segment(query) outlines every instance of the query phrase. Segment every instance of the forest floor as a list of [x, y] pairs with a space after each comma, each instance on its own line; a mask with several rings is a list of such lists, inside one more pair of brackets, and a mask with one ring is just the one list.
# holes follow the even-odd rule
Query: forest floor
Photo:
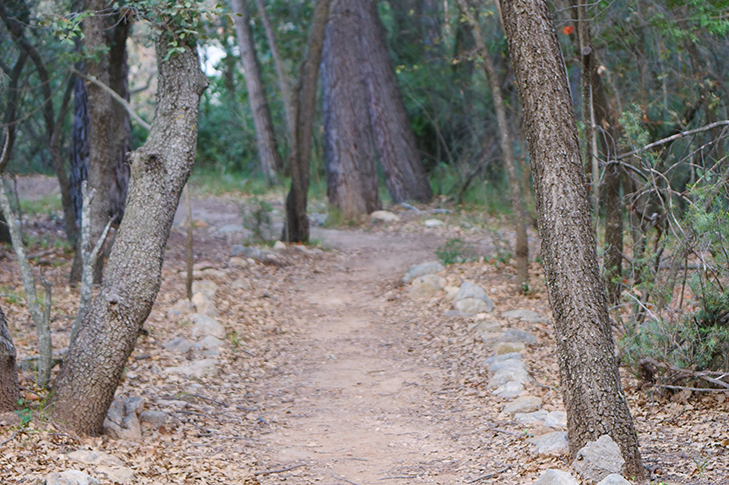
[[[40, 483], [47, 474], [70, 469], [83, 470], [104, 483], [113, 483], [114, 467], [132, 471], [126, 483], [194, 484], [203, 483], [277, 483], [334, 485], [491, 483], [530, 484], [548, 468], [570, 469], [567, 456], [536, 456], [528, 439], [555, 430], [521, 424], [501, 409], [509, 402], [491, 394], [485, 360], [495, 353], [479, 329], [485, 324], [528, 331], [539, 339], [521, 353], [533, 380], [524, 392], [542, 399], [542, 410], [562, 410], [553, 330], [550, 323], [529, 323], [501, 317], [505, 310], [526, 309], [551, 317], [540, 265], [532, 263], [529, 295], [518, 295], [513, 287], [514, 267], [503, 259], [503, 242], [510, 240], [504, 221], [476, 213], [429, 214], [394, 208], [402, 220], [389, 223], [367, 220], [355, 228], [341, 229], [314, 228], [313, 237], [323, 250], [288, 248], [277, 253], [278, 263], [265, 265], [245, 258], [231, 259], [242, 239], [238, 197], [193, 197], [197, 277], [218, 285], [213, 299], [227, 338], [218, 350], [191, 349], [182, 355], [162, 346], [177, 336], [193, 340], [187, 319], [168, 318], [168, 312], [185, 294], [184, 230], [178, 217], [169, 240], [161, 291], [125, 372], [117, 396], [143, 398], [147, 410], [168, 412], [171, 422], [159, 428], [144, 427], [139, 442], [103, 437], [79, 438], [59, 432], [45, 417], [42, 398], [32, 390], [32, 371], [23, 371], [22, 382], [28, 410], [20, 414], [21, 422], [0, 426], [0, 472], [3, 483]], [[729, 484], [729, 406], [723, 394], [656, 396], [622, 368], [626, 392], [640, 438], [643, 459], [656, 484]], [[440, 274], [451, 287], [469, 280], [484, 287], [497, 308], [491, 313], [467, 317], [453, 316], [444, 291], [419, 299], [400, 280], [411, 265], [438, 259], [434, 251], [456, 237], [483, 259], [450, 265]], [[61, 247], [42, 248], [39, 242], [60, 236], [59, 215], [55, 213], [33, 217], [25, 227], [46, 277], [54, 284], [52, 322], [54, 349], [66, 348], [79, 290], [66, 284], [72, 256]], [[10, 324], [20, 361], [35, 355], [36, 343], [33, 325], [25, 306], [18, 267], [9, 248], [0, 249], [0, 301]], [[192, 379], [167, 370], [212, 358], [216, 374]], [[75, 461], [68, 454], [79, 449], [103, 451], [115, 458], [102, 463]], [[21, 197], [38, 197], [40, 182], [19, 186]], [[428, 229], [422, 222], [435, 217], [445, 224]], [[538, 242], [532, 234], [531, 257], [537, 256]], [[282, 204], [271, 201], [275, 216]]]

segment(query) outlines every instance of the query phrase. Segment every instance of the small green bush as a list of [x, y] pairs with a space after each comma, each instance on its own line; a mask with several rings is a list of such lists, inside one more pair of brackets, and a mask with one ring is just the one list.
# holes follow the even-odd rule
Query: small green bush
[[458, 238], [446, 240], [445, 245], [442, 247], [436, 250], [436, 255], [444, 265], [448, 265], [470, 261], [477, 259], [472, 247], [460, 239]]

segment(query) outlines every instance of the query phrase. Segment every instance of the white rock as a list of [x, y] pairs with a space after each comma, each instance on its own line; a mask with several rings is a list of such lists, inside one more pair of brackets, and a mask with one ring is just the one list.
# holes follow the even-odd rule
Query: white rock
[[515, 352], [516, 353], [511, 353], [498, 355], [490, 357], [484, 362], [488, 366], [496, 362], [501, 362], [507, 360], [521, 360], [522, 358], [521, 353]]
[[444, 225], [444, 222], [438, 219], [429, 219], [425, 221], [424, 220], [424, 225], [429, 228], [432, 228]]
[[136, 477], [132, 469], [127, 467], [118, 467], [98, 466], [95, 471], [96, 473], [101, 475], [113, 483], [124, 485], [133, 483]]
[[431, 261], [411, 266], [406, 274], [403, 278], [402, 282], [407, 283], [419, 276], [438, 273], [445, 270], [443, 265], [439, 262], [435, 261]]
[[491, 302], [484, 289], [478, 285], [471, 282], [464, 282], [461, 286], [457, 294], [454, 299], [454, 303], [455, 302], [465, 299], [472, 298], [483, 300], [485, 302]]
[[518, 413], [514, 415], [514, 420], [519, 423], [526, 426], [542, 426], [545, 420], [548, 415], [548, 411], [543, 410], [533, 412], [525, 413]]
[[542, 455], [562, 456], [569, 452], [569, 444], [566, 432], [558, 431], [531, 438], [527, 441], [534, 445], [535, 454]]
[[185, 353], [189, 351], [192, 347], [192, 343], [186, 338], [181, 336], [179, 336], [163, 344], [164, 348], [172, 352], [181, 353]]
[[525, 350], [525, 346], [524, 343], [518, 342], [497, 342], [494, 346], [494, 351], [496, 355], [501, 355], [515, 353], [519, 353]]
[[229, 260], [229, 266], [237, 268], [243, 268], [248, 267], [249, 263], [246, 258], [239, 257], [231, 257]]
[[455, 286], [446, 286], [444, 289], [446, 294], [445, 299], [448, 301], [453, 301], [459, 290], [459, 288]]
[[238, 289], [249, 290], [251, 289], [251, 285], [250, 281], [246, 278], [239, 278], [232, 283], [231, 286], [234, 289]]
[[190, 316], [190, 321], [194, 324], [191, 333], [193, 338], [197, 339], [208, 335], [212, 335], [222, 339], [226, 335], [225, 328], [213, 318], [206, 315], [196, 313]]
[[193, 304], [189, 300], [185, 298], [177, 301], [167, 312], [167, 318], [172, 321], [178, 321], [183, 317], [192, 313], [194, 308]]
[[504, 335], [497, 340], [500, 342], [518, 342], [523, 343], [529, 345], [533, 345], [539, 343], [536, 337], [530, 333], [519, 329], [511, 328], [506, 331]]
[[171, 421], [171, 417], [168, 413], [161, 411], [145, 411], [140, 414], [140, 420], [142, 424], [145, 424], [154, 428], [164, 425]]
[[214, 303], [204, 294], [199, 292], [194, 294], [192, 301], [195, 307], [196, 313], [206, 315], [212, 318], [215, 318], [219, 315]]
[[465, 315], [474, 315], [480, 313], [487, 313], [493, 311], [493, 304], [490, 305], [486, 302], [480, 299], [472, 298], [460, 299], [454, 303], [454, 308], [462, 314]]
[[224, 271], [213, 268], [209, 268], [211, 269], [206, 269], [199, 272], [194, 271], [193, 275], [195, 279], [203, 279], [210, 278], [221, 279], [225, 279], [228, 274]]
[[522, 309], [516, 309], [502, 312], [501, 316], [504, 318], [514, 319], [518, 319], [525, 322], [534, 323], [541, 323], [549, 321], [538, 313], [533, 311]]
[[566, 412], [562, 411], [553, 411], [548, 414], [544, 420], [544, 426], [556, 429], [563, 429], [567, 427], [567, 419]]
[[578, 451], [572, 467], [583, 479], [598, 482], [605, 478], [611, 474], [621, 474], [625, 462], [618, 446], [609, 435], [602, 435], [599, 439], [593, 442], [589, 442], [582, 448]]
[[536, 411], [542, 406], [542, 399], [535, 396], [525, 396], [514, 401], [504, 406], [503, 411], [505, 413], [511, 414], [522, 413], [527, 413]]
[[446, 283], [445, 279], [434, 274], [428, 274], [430, 275], [419, 276], [412, 280], [410, 291], [410, 296], [413, 298], [430, 298], [439, 292]]
[[86, 464], [93, 465], [118, 466], [123, 466], [121, 460], [105, 452], [80, 449], [67, 454], [70, 460]]
[[573, 476], [566, 472], [554, 469], [551, 469], [544, 472], [541, 476], [533, 485], [579, 485], [579, 483]]
[[510, 381], [495, 389], [492, 394], [504, 399], [510, 399], [519, 396], [524, 390], [524, 385], [522, 382]]
[[625, 478], [618, 474], [610, 474], [597, 484], [600, 485], [631, 485], [631, 483], [625, 479]]
[[224, 341], [212, 335], [208, 335], [200, 341], [200, 343], [204, 349], [217, 349], [223, 345]]
[[285, 250], [287, 248], [286, 244], [279, 240], [274, 243], [273, 249], [277, 251]]
[[186, 365], [174, 367], [170, 367], [163, 370], [162, 373], [166, 375], [181, 375], [187, 377], [202, 378], [208, 376], [212, 377], [216, 376], [218, 372], [216, 359], [201, 359], [203, 360], [194, 361]]
[[371, 218], [376, 221], [389, 222], [395, 222], [400, 221], [400, 217], [393, 213], [388, 211], [380, 210], [379, 211], [375, 211], [370, 214]]
[[211, 300], [214, 300], [218, 289], [218, 285], [214, 282], [210, 280], [202, 280], [198, 281], [194, 281], [192, 284], [192, 290], [193, 294], [201, 293]]
[[67, 470], [59, 473], [51, 473], [47, 475], [45, 481], [46, 485], [98, 485], [99, 481], [85, 473], [77, 470]]

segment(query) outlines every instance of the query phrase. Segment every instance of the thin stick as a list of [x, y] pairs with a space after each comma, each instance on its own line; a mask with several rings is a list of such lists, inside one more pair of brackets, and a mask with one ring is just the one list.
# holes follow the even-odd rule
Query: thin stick
[[230, 407], [229, 406], [228, 404], [218, 401], [201, 395], [189, 393], [185, 395], [196, 397], [200, 399], [220, 405], [226, 408]]
[[508, 466], [496, 472], [495, 472], [480, 476], [474, 479], [468, 481], [465, 483], [474, 483], [478, 481], [492, 478], [510, 469], [512, 467]]
[[18, 433], [18, 431], [15, 431], [10, 438], [7, 439], [1, 443], [0, 442], [0, 447], [4, 446], [6, 444], [14, 439]]
[[725, 126], [729, 125], [729, 120], [724, 120], [722, 121], [718, 121], [702, 127], [678, 133], [668, 137], [649, 144], [629, 152], [619, 155], [618, 160], [638, 153], [670, 142], [687, 136], [702, 132], [707, 131], [720, 126]]
[[254, 473], [254, 476], [268, 476], [268, 475], [281, 473], [292, 470], [298, 468], [306, 466], [306, 463], [303, 463], [299, 464], [280, 469], [268, 470], [257, 472]]
[[187, 238], [186, 236], [186, 260], [187, 268], [186, 291], [188, 300], [192, 301], [193, 263], [193, 224], [190, 198], [188, 184], [185, 184], [184, 189], [184, 194], [186, 210]]
[[411, 475], [409, 476], [393, 476], [383, 477], [378, 480], [381, 480], [400, 479], [414, 479], [418, 477], [416, 476]]
[[658, 387], [677, 390], [688, 390], [696, 392], [719, 392], [728, 393], [727, 389], [707, 388], [699, 388], [689, 387], [670, 385], [658, 384]]
[[345, 478], [337, 476], [332, 470], [331, 472], [332, 476], [336, 479], [350, 484], [351, 485], [360, 485], [355, 482], [349, 480]]

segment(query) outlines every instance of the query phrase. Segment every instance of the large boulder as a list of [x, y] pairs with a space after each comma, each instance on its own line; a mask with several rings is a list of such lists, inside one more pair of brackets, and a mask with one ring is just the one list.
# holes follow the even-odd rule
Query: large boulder
[[417, 277], [432, 274], [439, 273], [445, 269], [443, 265], [439, 262], [435, 261], [431, 261], [411, 266], [406, 274], [403, 278], [403, 283], [407, 283]]
[[192, 294], [201, 293], [211, 300], [215, 299], [218, 288], [218, 285], [214, 282], [210, 280], [202, 280], [198, 281], [194, 281], [192, 284]]
[[559, 456], [566, 455], [569, 451], [569, 444], [567, 434], [567, 432], [558, 431], [534, 437], [529, 439], [528, 442], [534, 445], [533, 451], [538, 455], [544, 455]]
[[132, 441], [140, 441], [142, 437], [141, 425], [139, 419], [139, 414], [143, 411], [145, 403], [144, 399], [140, 397], [133, 397], [129, 398], [119, 397], [112, 402], [103, 423], [103, 432], [114, 439], [122, 439]]
[[593, 442], [589, 442], [577, 452], [576, 458], [572, 464], [572, 468], [585, 480], [590, 480], [594, 482], [599, 482], [611, 474], [621, 474], [625, 461], [622, 456], [619, 447], [612, 439], [609, 435], [602, 435], [599, 439]]
[[579, 485], [579, 483], [573, 476], [566, 472], [554, 469], [546, 470], [539, 479], [532, 484], [534, 485]]
[[429, 274], [427, 275], [419, 276], [412, 280], [410, 291], [410, 296], [415, 299], [419, 299], [430, 298], [442, 290], [446, 283], [445, 279], [435, 274]]
[[631, 485], [631, 483], [619, 474], [610, 474], [597, 484], [600, 485]]
[[494, 308], [494, 304], [486, 294], [485, 290], [479, 286], [471, 282], [464, 282], [455, 296], [453, 300], [454, 308], [464, 314], [490, 313]]

